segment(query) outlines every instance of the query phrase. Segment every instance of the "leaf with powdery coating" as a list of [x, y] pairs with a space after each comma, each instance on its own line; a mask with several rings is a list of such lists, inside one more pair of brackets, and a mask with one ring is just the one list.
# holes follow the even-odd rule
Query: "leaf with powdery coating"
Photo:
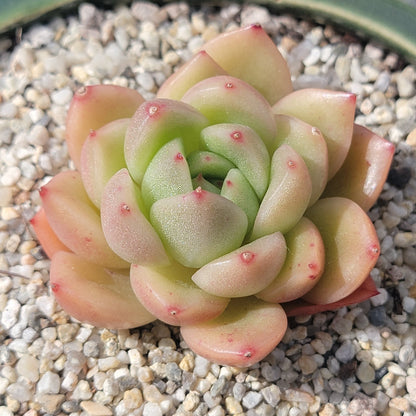
[[240, 297], [252, 295], [260, 291], [269, 285], [280, 271], [286, 257], [286, 243], [284, 238], [281, 233], [274, 233], [258, 239], [239, 248], [205, 265], [195, 272], [192, 279], [200, 288], [214, 295], [226, 297]]
[[242, 209], [246, 213], [248, 221], [248, 232], [250, 232], [253, 226], [259, 207], [259, 202], [256, 194], [246, 178], [239, 169], [234, 168], [229, 171], [223, 182], [221, 190], [221, 195], [231, 201]]
[[124, 329], [144, 325], [157, 319], [141, 305], [130, 286], [129, 270], [110, 270], [89, 262], [72, 253], [58, 252], [52, 258], [50, 270], [50, 280], [52, 290], [58, 302], [64, 310], [76, 319], [98, 327]]
[[49, 224], [61, 242], [79, 256], [104, 267], [119, 268], [128, 267], [128, 263], [114, 253], [107, 243], [102, 229], [99, 212], [86, 193], [79, 172], [75, 171], [65, 171], [58, 174], [40, 190], [43, 206]]
[[208, 125], [208, 121], [201, 113], [191, 106], [182, 102], [166, 99], [155, 99], [146, 102], [140, 106], [132, 118], [126, 133], [124, 152], [128, 169], [134, 181], [140, 186], [145, 172], [152, 159], [160, 148], [165, 144], [176, 138], [181, 138], [186, 155], [198, 149], [199, 143], [199, 137], [201, 130]]
[[322, 238], [316, 226], [304, 216], [285, 236], [288, 250], [287, 257], [282, 269], [271, 284], [263, 290], [255, 295], [266, 301], [276, 303], [284, 303], [303, 296], [316, 285], [323, 272], [325, 263], [325, 253]]
[[195, 268], [200, 267], [212, 260], [239, 247], [243, 240], [247, 230], [248, 220], [243, 210], [227, 199], [219, 195], [198, 188], [187, 194], [174, 196], [156, 201], [151, 208], [150, 213], [151, 222], [161, 238], [171, 256], [185, 266]]
[[248, 367], [264, 358], [273, 350], [283, 337], [287, 328], [287, 319], [283, 308], [278, 304], [271, 304], [254, 297], [236, 298], [232, 299], [223, 314], [213, 320], [193, 325], [181, 326], [181, 333], [187, 345], [194, 351], [210, 360], [220, 364], [239, 367]]
[[161, 147], [152, 160], [146, 170], [142, 183], [141, 190], [143, 199], [148, 209], [157, 200], [176, 195], [191, 192], [193, 189], [189, 167], [184, 152], [182, 141], [178, 138], [171, 141]]
[[144, 102], [144, 98], [136, 91], [129, 88], [113, 85], [93, 85], [91, 86], [81, 87], [75, 94], [71, 102], [68, 112], [66, 124], [66, 140], [70, 156], [73, 161], [76, 168], [79, 169], [80, 164], [81, 150], [84, 142], [92, 130], [96, 130], [108, 123], [118, 119], [131, 117], [139, 106]]
[[326, 142], [321, 133], [318, 129], [294, 117], [283, 115], [276, 115], [277, 136], [276, 137], [276, 148], [284, 143], [288, 144], [303, 158], [311, 176], [312, 184], [312, 191], [309, 205], [313, 205], [321, 195], [327, 183], [328, 173], [328, 152]]
[[336, 302], [354, 292], [365, 280], [375, 265], [380, 253], [379, 241], [373, 224], [371, 220], [358, 204], [348, 199], [340, 197], [333, 197], [320, 200], [306, 212], [306, 216], [316, 225], [323, 239], [325, 250], [325, 270], [318, 283], [303, 298], [310, 303], [323, 304]]
[[66, 251], [70, 252], [71, 250], [62, 243], [56, 235], [50, 226], [45, 213], [44, 208], [41, 208], [30, 221], [30, 225], [31, 224], [35, 232], [37, 238], [47, 256], [51, 259], [56, 252], [61, 251]]
[[125, 132], [130, 119], [120, 119], [109, 123], [98, 129], [91, 131], [83, 145], [81, 153], [80, 168], [80, 172], [85, 189], [91, 200], [99, 209], [100, 206], [102, 193], [105, 186], [109, 179], [118, 171], [126, 166], [123, 153]]
[[206, 43], [203, 47], [214, 60], [231, 75], [235, 77], [240, 78], [254, 87], [272, 104], [276, 103], [279, 99], [288, 94], [293, 90], [289, 69], [285, 60], [273, 42], [260, 25], [255, 24], [234, 31], [222, 34]]
[[181, 99], [187, 90], [200, 81], [207, 78], [219, 75], [227, 75], [226, 71], [222, 68], [208, 55], [206, 51], [199, 51], [191, 60], [186, 63], [177, 71], [172, 74], [161, 86], [157, 93], [157, 98], [165, 98], [179, 100]]
[[364, 281], [354, 292], [338, 301], [328, 304], [313, 304], [308, 302], [303, 299], [298, 299], [282, 305], [288, 317], [303, 315], [310, 315], [331, 310], [335, 310], [345, 306], [361, 303], [370, 298], [377, 295], [379, 293], [371, 276], [368, 276]]
[[210, 126], [202, 130], [201, 135], [201, 142], [206, 148], [214, 153], [220, 154], [233, 163], [244, 175], [256, 193], [259, 199], [263, 197], [268, 185], [269, 180], [270, 162], [268, 151], [263, 142], [256, 132], [249, 127], [240, 124], [228, 123], [223, 123]]
[[130, 275], [131, 285], [136, 295], [143, 305], [159, 319], [169, 324], [176, 325], [192, 324], [212, 319], [221, 314], [229, 303], [229, 299], [212, 295], [205, 292], [196, 286], [191, 279], [194, 269], [187, 268], [177, 263], [172, 263], [169, 267], [159, 268], [152, 268], [134, 264], [131, 267]]
[[126, 168], [122, 169], [111, 178], [104, 190], [101, 207], [101, 219], [102, 227], [105, 237], [113, 251], [130, 263], [140, 263], [144, 265], [166, 265], [170, 263], [161, 240], [152, 226], [140, 209], [140, 196], [138, 187], [132, 180]]
[[258, 213], [255, 221], [250, 239], [253, 240], [262, 236], [278, 231], [284, 234], [288, 231], [300, 220], [308, 206], [312, 189], [312, 185], [310, 175], [307, 166], [301, 157], [287, 144], [283, 144], [274, 153], [271, 164], [271, 177], [269, 187], [260, 205]]
[[229, 76], [217, 76], [203, 80], [189, 89], [183, 97], [182, 101], [189, 104], [197, 109], [209, 120], [210, 124], [231, 123], [241, 124], [250, 127], [260, 136], [269, 151], [273, 143], [276, 133], [276, 126], [273, 113], [269, 103], [255, 88], [240, 79]]
[[305, 88], [294, 92], [284, 97], [273, 106], [273, 113], [279, 114], [289, 115], [300, 119], [314, 127], [318, 128], [327, 142], [329, 163], [328, 178], [332, 178], [341, 166], [347, 155], [352, 139], [353, 125], [355, 113], [356, 96], [351, 93], [319, 89]]
[[332, 180], [328, 183], [324, 193], [324, 197], [341, 196], [348, 198], [358, 203], [364, 211], [368, 211], [376, 201], [382, 189], [387, 177], [394, 154], [395, 149], [394, 145], [366, 128], [355, 124], [351, 146], [345, 162]]
[[229, 170], [235, 167], [229, 160], [215, 153], [207, 151], [195, 151], [188, 155], [187, 158], [192, 178], [200, 174], [207, 178], [224, 178], [227, 174]]

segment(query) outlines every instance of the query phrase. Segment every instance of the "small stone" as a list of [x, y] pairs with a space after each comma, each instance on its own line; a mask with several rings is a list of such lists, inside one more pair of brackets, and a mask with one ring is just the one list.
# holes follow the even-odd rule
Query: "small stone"
[[248, 391], [244, 396], [242, 400], [242, 403], [244, 407], [248, 409], [252, 409], [258, 405], [262, 400], [263, 396], [259, 393], [254, 391]]
[[99, 403], [93, 401], [87, 400], [89, 401], [81, 401], [80, 405], [83, 410], [90, 416], [110, 416], [113, 414], [111, 410], [107, 407]]
[[18, 166], [11, 166], [6, 168], [1, 177], [1, 184], [6, 187], [16, 185], [21, 176], [21, 172]]
[[241, 405], [238, 401], [238, 400], [233, 397], [226, 397], [225, 402], [225, 404], [227, 411], [230, 415], [234, 415], [239, 414], [243, 412], [243, 409]]
[[155, 403], [147, 403], [144, 405], [143, 412], [143, 416], [162, 416], [163, 414], [159, 404]]
[[16, 365], [16, 370], [19, 375], [23, 377], [29, 381], [34, 383], [39, 380], [39, 360], [34, 357], [25, 353], [19, 360]]
[[49, 414], [55, 414], [64, 400], [65, 400], [65, 396], [62, 394], [43, 394], [39, 396], [37, 400], [44, 411]]
[[368, 383], [374, 380], [375, 378], [375, 371], [373, 367], [367, 362], [363, 361], [365, 362], [361, 362], [357, 369], [356, 375], [359, 380], [364, 383]]
[[141, 391], [137, 388], [133, 388], [133, 389], [125, 391], [123, 395], [124, 406], [128, 409], [138, 409], [143, 403], [143, 396]]

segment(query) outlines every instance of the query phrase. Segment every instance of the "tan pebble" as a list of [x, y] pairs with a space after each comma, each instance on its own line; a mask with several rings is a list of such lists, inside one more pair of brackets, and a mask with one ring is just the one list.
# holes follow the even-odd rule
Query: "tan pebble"
[[186, 354], [179, 364], [179, 366], [183, 371], [187, 371], [189, 372], [193, 370], [195, 365], [194, 359], [192, 355], [188, 354]]
[[133, 389], [125, 391], [123, 397], [124, 406], [128, 409], [138, 409], [143, 403], [143, 396], [141, 391], [137, 388], [133, 388]]
[[21, 265], [32, 265], [36, 263], [36, 259], [30, 254], [23, 254], [20, 261]]
[[409, 134], [406, 139], [406, 144], [416, 147], [416, 128], [409, 133]]
[[18, 218], [19, 217], [19, 213], [17, 212], [15, 208], [11, 207], [3, 207], [1, 210], [1, 218], [6, 221]]
[[37, 246], [37, 242], [33, 240], [29, 240], [29, 241], [23, 241], [19, 248], [19, 252], [24, 255], [27, 254], [29, 254], [31, 250]]
[[391, 407], [395, 408], [402, 412], [406, 412], [408, 411], [410, 407], [408, 399], [407, 399], [403, 397], [394, 397], [396, 398], [392, 398], [390, 402], [390, 407]]
[[241, 405], [236, 398], [232, 397], [227, 397], [225, 400], [225, 405], [228, 412], [232, 415], [236, 415], [243, 412], [242, 406]]
[[112, 414], [112, 410], [103, 405], [93, 401], [82, 401], [80, 404], [81, 408], [88, 413], [89, 416], [111, 416]]

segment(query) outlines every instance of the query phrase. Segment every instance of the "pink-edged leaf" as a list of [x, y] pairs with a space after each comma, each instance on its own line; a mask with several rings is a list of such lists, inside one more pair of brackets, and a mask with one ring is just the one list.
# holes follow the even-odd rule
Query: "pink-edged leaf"
[[30, 221], [30, 222], [38, 240], [47, 256], [51, 259], [54, 254], [59, 251], [66, 251], [70, 252], [71, 250], [62, 243], [56, 235], [50, 226], [43, 208], [41, 208]]
[[200, 81], [207, 78], [219, 75], [227, 75], [226, 71], [222, 68], [208, 55], [206, 51], [200, 51], [189, 61], [182, 66], [179, 70], [174, 72], [163, 84], [158, 91], [157, 96], [159, 98], [166, 98], [180, 100], [188, 89]]
[[332, 180], [328, 183], [324, 193], [324, 197], [337, 196], [341, 196], [351, 199], [356, 202], [362, 207], [364, 211], [368, 211], [376, 201], [382, 189], [387, 177], [394, 154], [395, 149], [394, 145], [363, 126], [354, 125], [354, 129], [351, 146], [346, 159], [343, 165]]
[[208, 294], [199, 288], [192, 282], [191, 277], [195, 270], [186, 268], [178, 263], [173, 263], [167, 267], [152, 268], [134, 264], [131, 266], [130, 277], [132, 287], [137, 297], [145, 307], [161, 320], [172, 325], [180, 325], [193, 324], [212, 319], [221, 314], [227, 306], [229, 299]]
[[50, 273], [51, 288], [58, 302], [65, 311], [78, 320], [98, 327], [122, 329], [127, 328], [132, 328], [146, 324], [157, 319], [146, 310], [136, 297], [130, 285], [129, 270], [116, 270], [106, 269], [81, 258], [72, 253], [58, 252], [52, 257]]
[[81, 153], [80, 171], [83, 183], [86, 191], [93, 203], [99, 208], [101, 203], [101, 198], [104, 187], [110, 178], [118, 171], [126, 166], [124, 158], [124, 139], [129, 119], [119, 119], [105, 125], [99, 129], [91, 131], [83, 145]]
[[319, 281], [303, 298], [309, 302], [316, 304], [323, 304], [332, 303], [342, 299], [356, 290], [367, 277], [375, 265], [380, 254], [380, 245], [376, 231], [370, 219], [358, 204], [348, 199], [340, 197], [333, 197], [318, 200], [318, 202], [306, 212], [306, 216], [316, 225], [323, 239], [325, 250], [325, 270]]
[[320, 89], [307, 88], [298, 90], [284, 97], [273, 106], [273, 112], [276, 114], [282, 114], [295, 117], [303, 121], [320, 130], [327, 143], [329, 163], [328, 174], [328, 178], [332, 178], [341, 166], [347, 155], [351, 143], [356, 102], [356, 96], [351, 93]]
[[296, 300], [283, 304], [282, 305], [288, 317], [303, 315], [308, 315], [338, 309], [342, 307], [360, 303], [378, 294], [378, 291], [371, 276], [368, 276], [359, 288], [344, 298], [332, 303], [326, 304], [313, 304], [301, 299]]
[[51, 181], [41, 188], [40, 193], [46, 216], [51, 227], [61, 241], [72, 251], [81, 257], [104, 267], [119, 268], [128, 268], [128, 263], [113, 252], [107, 243], [101, 225], [100, 213], [88, 197], [83, 186], [79, 172], [75, 171], [64, 171], [55, 176]]
[[260, 25], [256, 24], [225, 33], [217, 37], [206, 43], [203, 47], [214, 60], [232, 76], [242, 79], [254, 87], [272, 104], [276, 102], [282, 97], [288, 94], [293, 90], [290, 73], [287, 64], [274, 43]]
[[264, 358], [275, 348], [285, 334], [287, 327], [287, 319], [283, 308], [278, 304], [268, 303], [254, 297], [232, 298], [223, 314], [212, 320], [198, 324], [181, 326], [181, 333], [188, 346], [198, 354], [210, 360], [220, 364], [241, 367], [248, 367]]
[[70, 105], [68, 112], [66, 124], [66, 136], [68, 151], [76, 167], [79, 168], [80, 164], [81, 150], [84, 142], [92, 130], [96, 130], [108, 123], [117, 119], [126, 118], [130, 118], [145, 99], [136, 91], [129, 88], [113, 85], [102, 84], [82, 87], [75, 93]]

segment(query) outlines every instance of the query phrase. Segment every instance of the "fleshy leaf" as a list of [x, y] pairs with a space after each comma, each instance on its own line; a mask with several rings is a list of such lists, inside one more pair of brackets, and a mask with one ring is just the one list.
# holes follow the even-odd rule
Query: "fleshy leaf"
[[239, 79], [229, 76], [218, 76], [206, 79], [200, 82], [187, 91], [181, 100], [191, 105], [205, 115], [211, 124], [230, 123], [243, 124], [253, 129], [261, 138], [268, 149], [272, 144], [276, 134], [276, 127], [273, 113], [269, 104], [263, 96], [255, 89], [250, 85]]
[[165, 99], [154, 99], [146, 102], [140, 106], [132, 118], [126, 133], [124, 152], [128, 169], [134, 181], [140, 185], [147, 167], [157, 152], [163, 145], [176, 138], [181, 138], [185, 149], [185, 154], [188, 154], [198, 149], [200, 131], [209, 124], [207, 119], [194, 108], [183, 102]]
[[301, 297], [309, 291], [319, 280], [324, 270], [325, 256], [324, 247], [321, 235], [315, 225], [304, 216], [285, 236], [288, 252], [284, 265], [280, 272], [271, 284], [255, 296], [269, 302], [278, 303], [287, 302]]
[[106, 239], [113, 251], [130, 263], [140, 263], [144, 265], [164, 265], [169, 264], [169, 260], [162, 243], [159, 237], [148, 220], [140, 209], [140, 197], [139, 190], [129, 175], [127, 169], [122, 169], [111, 178], [104, 190], [101, 208], [101, 218], [102, 228]]
[[325, 270], [318, 283], [304, 297], [308, 302], [318, 304], [325, 304], [339, 301], [353, 292], [362, 284], [376, 263], [380, 253], [379, 241], [373, 224], [367, 215], [358, 204], [348, 199], [340, 197], [320, 199], [316, 204], [307, 211], [306, 216], [317, 226], [323, 239], [325, 250]]
[[274, 153], [271, 164], [271, 177], [269, 187], [261, 203], [254, 225], [251, 238], [253, 240], [262, 236], [278, 231], [285, 233], [291, 229], [300, 219], [308, 206], [312, 189], [312, 184], [308, 169], [302, 158], [287, 144], [283, 144]]
[[129, 119], [120, 119], [109, 123], [98, 129], [91, 131], [83, 145], [81, 152], [80, 167], [81, 176], [85, 189], [91, 200], [99, 209], [100, 206], [102, 193], [105, 186], [109, 179], [118, 171], [126, 166], [123, 153], [124, 145], [124, 139]]
[[213, 152], [222, 155], [233, 163], [244, 175], [253, 188], [260, 199], [264, 196], [269, 182], [270, 158], [267, 150], [261, 139], [253, 129], [244, 125], [223, 123], [210, 126], [201, 131], [201, 141], [204, 147]]
[[50, 275], [51, 288], [58, 302], [64, 310], [76, 319], [98, 327], [123, 329], [124, 328], [132, 328], [146, 324], [157, 319], [147, 311], [139, 302], [130, 286], [129, 270], [114, 270], [106, 269], [81, 258], [74, 254], [62, 251], [55, 254], [51, 260]]
[[344, 306], [360, 303], [378, 294], [379, 293], [370, 275], [368, 276], [360, 286], [354, 292], [338, 301], [328, 304], [313, 304], [308, 302], [303, 299], [298, 299], [282, 305], [287, 315], [288, 316], [309, 315], [321, 312], [338, 309]]
[[207, 180], [201, 175], [203, 174], [200, 174], [196, 176], [196, 177], [192, 179], [192, 183], [193, 189], [201, 188], [203, 190], [218, 194], [220, 194], [221, 190], [215, 185]]
[[181, 139], [175, 139], [161, 147], [152, 160], [147, 168], [143, 178], [141, 190], [144, 201], [148, 208], [157, 200], [171, 196], [191, 192], [193, 189], [189, 168], [185, 157], [183, 145]]
[[309, 205], [312, 205], [321, 195], [327, 183], [328, 173], [328, 152], [326, 142], [319, 130], [300, 120], [290, 116], [280, 115], [276, 115], [277, 134], [276, 139], [276, 148], [284, 143], [289, 145], [303, 158], [311, 176], [312, 184], [312, 192]]
[[232, 299], [223, 314], [212, 320], [206, 322], [181, 327], [181, 333], [188, 346], [198, 354], [210, 360], [220, 364], [241, 367], [248, 367], [266, 357], [282, 339], [287, 329], [287, 319], [282, 307], [278, 304], [271, 304], [254, 297], [236, 298]]
[[246, 213], [248, 220], [248, 232], [252, 229], [259, 207], [259, 203], [256, 194], [250, 184], [240, 170], [235, 168], [230, 170], [224, 180], [221, 190], [221, 195], [231, 201], [242, 209]]
[[286, 258], [286, 245], [285, 240], [281, 233], [274, 233], [258, 239], [239, 248], [230, 253], [218, 258], [207, 264], [195, 272], [192, 279], [199, 287], [205, 291], [214, 295], [226, 297], [240, 297], [253, 295], [268, 286], [273, 280], [279, 272]]
[[376, 201], [382, 189], [388, 174], [394, 153], [394, 145], [386, 140], [380, 137], [366, 128], [355, 124], [351, 146], [345, 162], [332, 180], [328, 183], [324, 193], [324, 197], [341, 196], [351, 199], [359, 204], [364, 211], [368, 211]]
[[308, 88], [295, 91], [278, 101], [273, 107], [274, 114], [283, 114], [292, 116], [302, 120], [314, 127], [318, 128], [327, 142], [329, 163], [328, 178], [332, 178], [341, 166], [347, 155], [352, 139], [353, 125], [355, 113], [356, 96], [351, 93], [319, 89]]
[[252, 25], [231, 32], [225, 33], [213, 39], [205, 44], [204, 48], [213, 59], [232, 76], [242, 79], [257, 89], [268, 100], [270, 104], [273, 104], [293, 90], [290, 73], [286, 62], [273, 42], [260, 25]]
[[198, 188], [188, 194], [174, 196], [156, 201], [150, 209], [150, 219], [170, 254], [179, 262], [188, 267], [200, 267], [210, 261], [240, 246], [247, 231], [247, 216], [238, 206], [221, 196]]
[[101, 222], [98, 210], [88, 197], [83, 186], [80, 174], [76, 171], [65, 171], [59, 173], [47, 184], [41, 188], [40, 193], [47, 219], [51, 227], [61, 241], [72, 251], [81, 257], [104, 267], [119, 268], [128, 267], [128, 263], [113, 252], [107, 243], [101, 226]]
[[144, 102], [144, 98], [136, 91], [129, 88], [113, 85], [106, 85], [102, 84], [82, 87], [76, 92], [71, 102], [67, 117], [66, 128], [66, 138], [69, 154], [77, 169], [80, 165], [81, 150], [84, 142], [92, 130], [96, 130], [110, 122], [122, 118], [128, 118], [132, 116], [140, 105]]
[[70, 252], [71, 250], [62, 243], [56, 235], [50, 226], [48, 221], [43, 206], [32, 218], [30, 222], [35, 232], [37, 238], [47, 256], [51, 259], [56, 252], [61, 251], [66, 251]]
[[161, 268], [155, 268], [145, 267], [141, 265], [133, 264], [130, 271], [131, 285], [136, 295], [145, 307], [161, 320], [169, 324], [176, 325], [192, 324], [212, 319], [221, 314], [227, 306], [229, 299], [210, 295], [199, 288], [192, 282], [191, 277], [195, 269], [189, 269], [177, 263], [173, 263], [169, 267]]
[[187, 62], [177, 71], [170, 76], [159, 89], [157, 95], [158, 98], [165, 98], [179, 100], [181, 99], [187, 90], [200, 81], [207, 78], [219, 75], [227, 75], [226, 71], [222, 68], [208, 55], [206, 51], [202, 50], [194, 56], [191, 60]]
[[229, 170], [235, 167], [229, 160], [219, 155], [212, 152], [206, 151], [195, 151], [188, 155], [187, 158], [192, 178], [195, 177], [199, 174], [203, 174], [202, 175], [207, 178], [224, 178], [227, 174]]

